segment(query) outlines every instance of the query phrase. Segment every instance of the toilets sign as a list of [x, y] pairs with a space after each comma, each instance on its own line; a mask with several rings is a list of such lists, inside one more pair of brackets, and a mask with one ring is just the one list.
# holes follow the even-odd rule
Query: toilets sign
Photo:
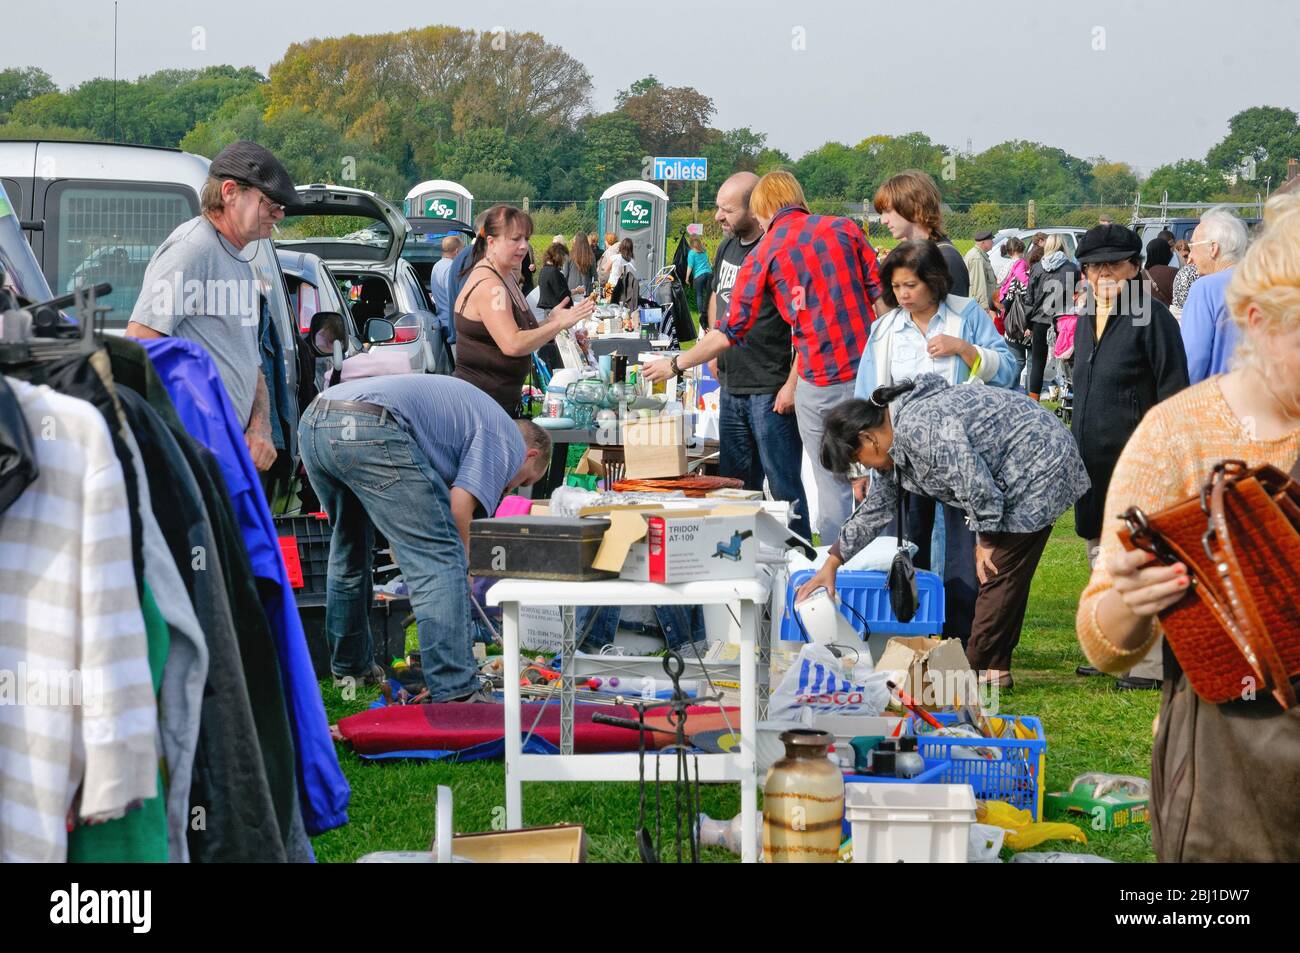
[[666, 181], [706, 181], [708, 176], [708, 161], [706, 157], [654, 157], [652, 179]]
[[651, 224], [652, 214], [652, 207], [649, 201], [633, 198], [627, 198], [620, 203], [619, 227], [625, 230], [634, 230], [646, 228]]

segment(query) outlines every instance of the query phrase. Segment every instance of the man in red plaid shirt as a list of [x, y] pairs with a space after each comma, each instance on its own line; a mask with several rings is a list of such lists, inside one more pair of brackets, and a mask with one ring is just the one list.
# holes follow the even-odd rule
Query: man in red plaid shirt
[[835, 539], [852, 509], [852, 490], [819, 465], [823, 417], [830, 408], [852, 397], [857, 369], [882, 289], [875, 254], [859, 226], [850, 219], [809, 214], [799, 182], [788, 172], [773, 172], [761, 178], [751, 197], [751, 209], [766, 231], [763, 239], [741, 268], [726, 317], [718, 319], [718, 333], [709, 334], [692, 349], [668, 362], [654, 362], [643, 370], [650, 381], [664, 380], [683, 370], [709, 361], [733, 345], [744, 346], [744, 338], [756, 321], [763, 301], [770, 298], [791, 327], [798, 381], [794, 400], [801, 439], [811, 460], [816, 480], [818, 507], [817, 527], [823, 541]]

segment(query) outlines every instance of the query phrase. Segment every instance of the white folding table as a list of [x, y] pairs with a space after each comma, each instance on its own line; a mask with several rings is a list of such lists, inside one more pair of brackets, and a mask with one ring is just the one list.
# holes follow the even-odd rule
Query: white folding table
[[[488, 605], [502, 606], [505, 708], [506, 822], [511, 829], [522, 827], [522, 783], [526, 781], [637, 781], [639, 776], [637, 753], [574, 755], [572, 734], [575, 687], [572, 665], [575, 639], [575, 606], [644, 606], [721, 604], [733, 606], [728, 641], [739, 644], [740, 720], [741, 746], [736, 753], [698, 755], [699, 779], [703, 782], [736, 782], [741, 786], [742, 861], [758, 861], [756, 735], [760, 695], [766, 696], [767, 666], [770, 630], [762, 615], [770, 593], [770, 574], [759, 571], [758, 578], [702, 581], [671, 585], [620, 580], [578, 582], [508, 579], [496, 583], [487, 593]], [[563, 619], [561, 702], [561, 749], [558, 755], [523, 755], [521, 718], [519, 614], [520, 605], [561, 606]]]

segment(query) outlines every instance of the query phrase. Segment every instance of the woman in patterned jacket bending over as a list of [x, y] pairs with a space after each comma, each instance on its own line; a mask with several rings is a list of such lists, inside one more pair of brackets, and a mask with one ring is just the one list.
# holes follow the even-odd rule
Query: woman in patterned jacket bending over
[[864, 467], [874, 471], [871, 489], [843, 527], [823, 568], [798, 591], [798, 600], [823, 587], [833, 593], [837, 568], [881, 534], [896, 515], [898, 489], [928, 496], [964, 512], [968, 524], [977, 533], [975, 558], [979, 587], [966, 657], [983, 680], [1011, 688], [1011, 653], [1018, 642], [1032, 578], [1056, 519], [1089, 488], [1089, 480], [1072, 436], [1049, 411], [1023, 395], [988, 386], [953, 386], [936, 374], [919, 374], [916, 380], [876, 388], [869, 400], [853, 399], [839, 404], [827, 415], [820, 453], [823, 466], [847, 480]]

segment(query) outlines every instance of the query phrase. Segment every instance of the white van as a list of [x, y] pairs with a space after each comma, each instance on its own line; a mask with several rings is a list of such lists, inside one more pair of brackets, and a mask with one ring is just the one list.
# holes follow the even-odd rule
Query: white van
[[[100, 302], [113, 306], [106, 320], [109, 332], [122, 333], [140, 293], [144, 271], [156, 248], [179, 224], [200, 214], [200, 192], [208, 176], [209, 159], [175, 149], [117, 144], [62, 141], [0, 140], [0, 179], [54, 294], [64, 294], [80, 284], [111, 283], [112, 293]], [[275, 249], [269, 240], [258, 242], [254, 264], [285, 352], [285, 372], [290, 394], [297, 394], [297, 331]]]

